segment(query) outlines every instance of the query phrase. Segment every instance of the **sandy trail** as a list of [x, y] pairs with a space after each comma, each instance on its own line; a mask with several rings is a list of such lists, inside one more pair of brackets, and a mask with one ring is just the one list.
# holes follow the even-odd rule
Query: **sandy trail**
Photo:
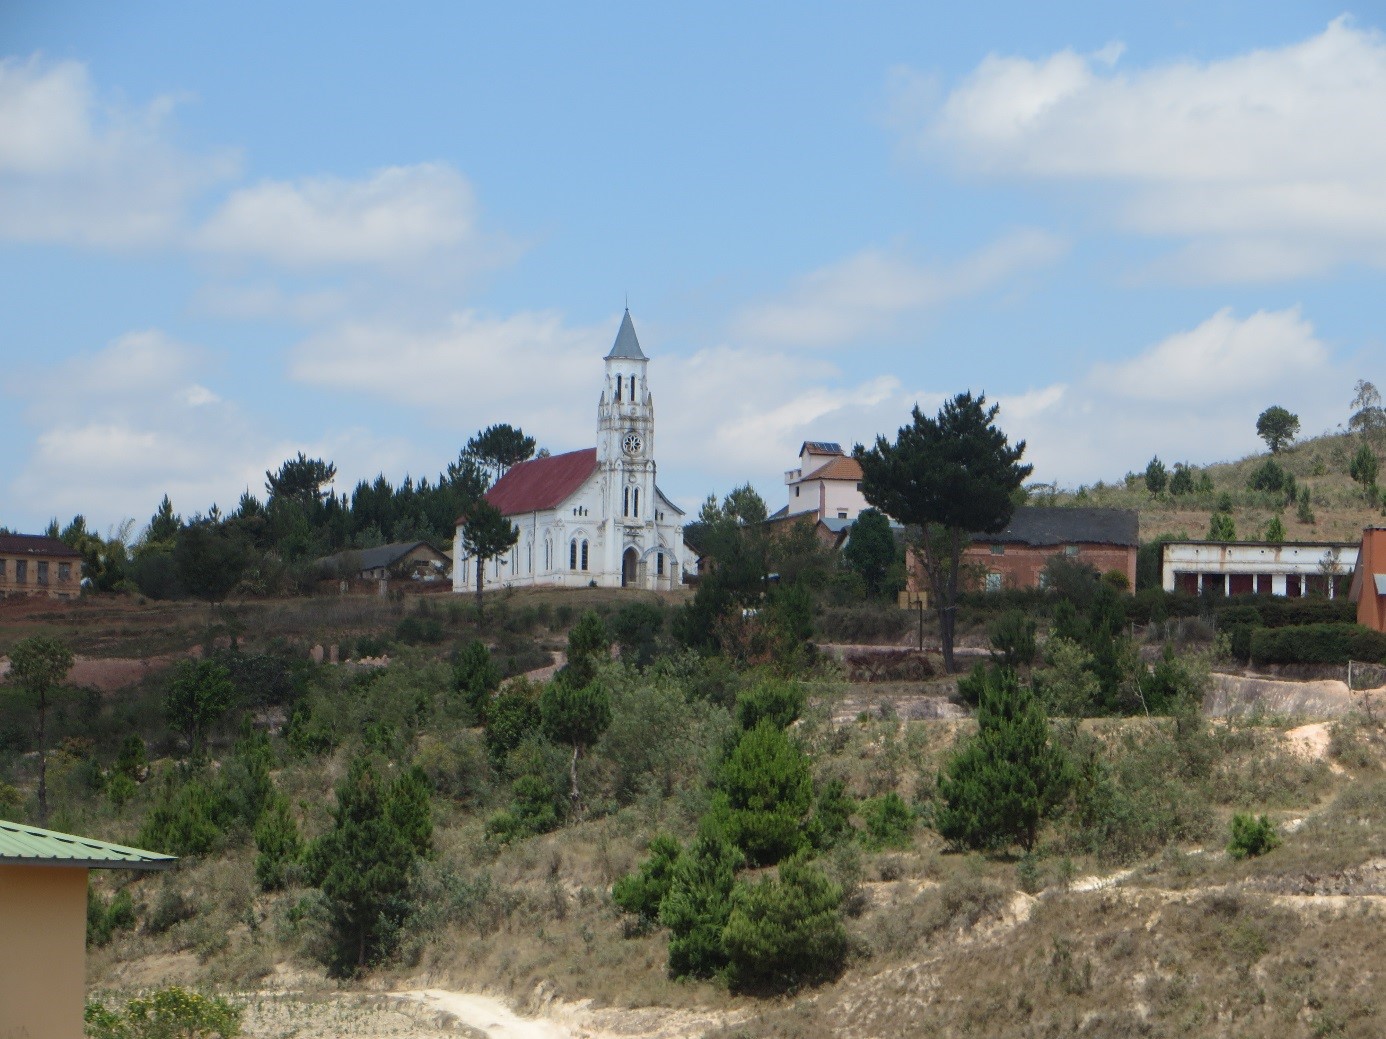
[[390, 993], [394, 997], [417, 1001], [453, 1016], [464, 1024], [481, 1032], [492, 1039], [574, 1039], [574, 1033], [556, 1022], [519, 1017], [499, 1000], [479, 995], [430, 989], [419, 991]]

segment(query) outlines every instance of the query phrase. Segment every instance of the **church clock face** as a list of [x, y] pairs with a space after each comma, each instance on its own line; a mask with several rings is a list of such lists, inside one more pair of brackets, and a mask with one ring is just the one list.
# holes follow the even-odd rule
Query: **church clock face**
[[636, 432], [632, 430], [625, 433], [622, 439], [621, 444], [623, 450], [627, 455], [634, 456], [639, 454], [643, 447], [643, 441], [641, 436]]

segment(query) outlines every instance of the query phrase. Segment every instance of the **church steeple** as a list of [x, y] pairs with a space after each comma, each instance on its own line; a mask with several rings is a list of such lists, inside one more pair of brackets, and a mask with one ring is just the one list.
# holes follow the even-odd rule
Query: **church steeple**
[[606, 360], [618, 359], [647, 360], [640, 346], [628, 308], [627, 308], [611, 350], [606, 356]]

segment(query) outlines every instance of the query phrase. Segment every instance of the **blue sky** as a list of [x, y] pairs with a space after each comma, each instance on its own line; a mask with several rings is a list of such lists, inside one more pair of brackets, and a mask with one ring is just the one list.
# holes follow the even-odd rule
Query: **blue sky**
[[262, 489], [264, 470], [300, 450], [336, 461], [342, 490], [363, 477], [437, 474], [475, 430], [501, 420], [521, 425], [553, 452], [591, 445], [602, 358], [627, 298], [651, 364], [661, 485], [686, 508], [749, 479], [777, 507], [800, 440], [866, 441], [964, 389], [987, 392], [1041, 478], [1072, 487], [1142, 468], [1151, 455], [1204, 464], [1254, 451], [1256, 414], [1273, 402], [1300, 413], [1307, 434], [1342, 424], [1355, 379], [1386, 380], [1378, 303], [1386, 254], [1386, 49], [1379, 12], [1308, 3], [1116, 5], [702, 5], [694, 14], [658, 5], [11, 3], [0, 7], [0, 444], [0, 524], [30, 531], [82, 511], [102, 530], [128, 516], [143, 524], [166, 491], [185, 515]]

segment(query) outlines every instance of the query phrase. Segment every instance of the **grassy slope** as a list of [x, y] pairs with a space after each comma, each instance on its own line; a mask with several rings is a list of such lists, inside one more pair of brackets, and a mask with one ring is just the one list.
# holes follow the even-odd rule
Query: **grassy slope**
[[[1084, 487], [1080, 493], [1060, 493], [1058, 504], [1131, 508], [1140, 511], [1140, 537], [1147, 541], [1161, 535], [1184, 535], [1198, 540], [1206, 536], [1210, 515], [1222, 493], [1231, 495], [1238, 538], [1257, 540], [1270, 518], [1279, 512], [1286, 530], [1286, 540], [1357, 542], [1364, 526], [1383, 522], [1381, 509], [1368, 505], [1361, 488], [1348, 477], [1349, 462], [1360, 441], [1355, 436], [1330, 434], [1308, 440], [1281, 451], [1275, 458], [1303, 486], [1310, 488], [1315, 524], [1300, 523], [1294, 506], [1281, 509], [1276, 496], [1248, 489], [1248, 477], [1271, 455], [1263, 453], [1205, 467], [1215, 488], [1212, 494], [1152, 497], [1146, 490], [1142, 470], [1134, 481], [1109, 485], [1101, 482]], [[1175, 459], [1162, 459], [1172, 472]]]

